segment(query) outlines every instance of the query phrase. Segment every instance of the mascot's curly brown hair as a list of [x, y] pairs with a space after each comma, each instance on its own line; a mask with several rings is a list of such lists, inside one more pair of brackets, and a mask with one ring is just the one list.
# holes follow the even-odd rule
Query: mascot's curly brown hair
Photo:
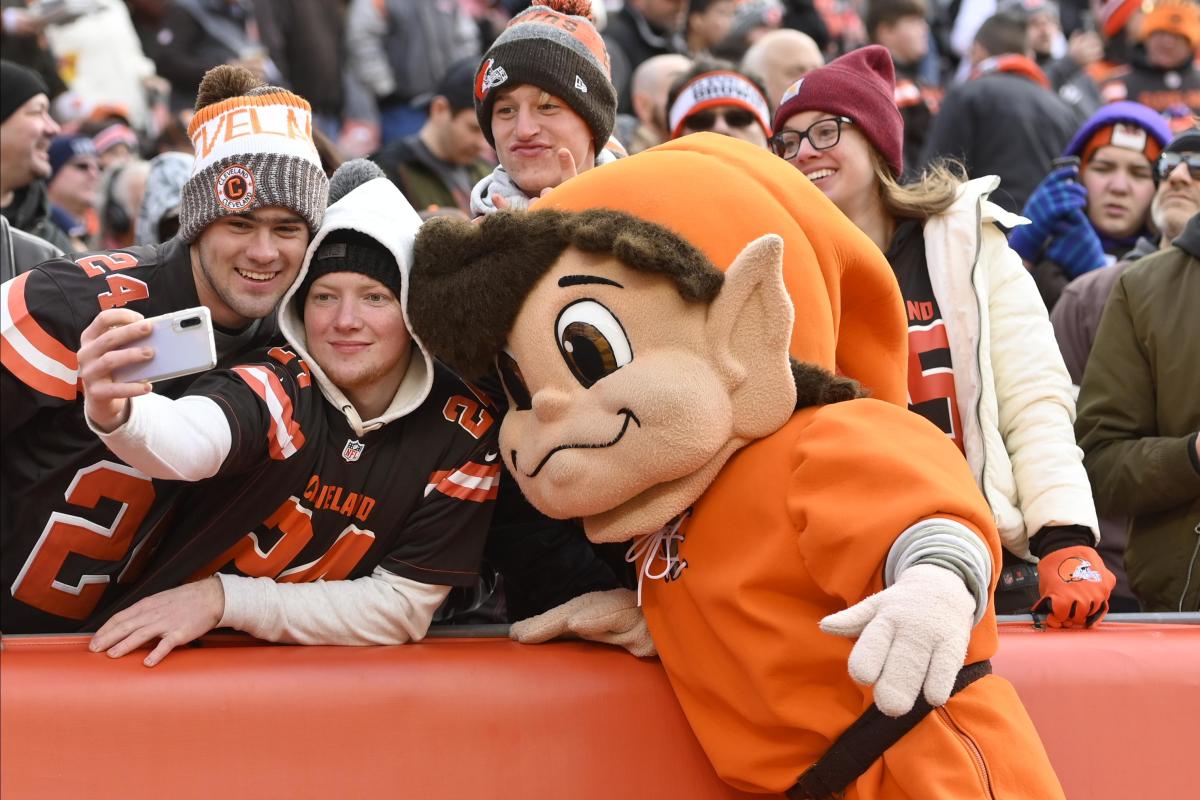
[[[513, 627], [515, 638], [532, 642], [570, 634], [625, 644], [634, 653], [658, 652], [685, 713], [719, 775], [739, 789], [809, 797], [883, 798], [1061, 798], [1063, 794], [1032, 724], [1009, 683], [989, 673], [998, 638], [990, 600], [1000, 549], [990, 512], [957, 448], [929, 423], [904, 409], [905, 323], [895, 279], [879, 251], [791, 165], [742, 141], [701, 133], [582, 174], [545, 195], [532, 211], [497, 214], [477, 224], [435, 218], [417, 236], [408, 308], [415, 328], [431, 351], [470, 378], [497, 366], [511, 402], [499, 435], [504, 461], [530, 502], [552, 517], [579, 517], [593, 541], [630, 541], [640, 589], [589, 594]], [[653, 643], [636, 636], [642, 611]]]

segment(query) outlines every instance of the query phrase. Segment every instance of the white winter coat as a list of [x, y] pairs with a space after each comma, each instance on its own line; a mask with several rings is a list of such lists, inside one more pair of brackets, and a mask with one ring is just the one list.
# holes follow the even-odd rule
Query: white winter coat
[[1091, 490], [1073, 430], [1075, 407], [1072, 385], [1035, 283], [997, 224], [1012, 227], [1028, 221], [986, 200], [999, 183], [998, 177], [989, 176], [965, 182], [951, 208], [926, 220], [923, 233], [932, 288], [944, 320], [949, 342], [966, 458], [993, 511], [1002, 542], [1014, 554], [1032, 561], [1027, 538], [1047, 525], [1082, 525], [1091, 529], [1098, 542], [1098, 523]]

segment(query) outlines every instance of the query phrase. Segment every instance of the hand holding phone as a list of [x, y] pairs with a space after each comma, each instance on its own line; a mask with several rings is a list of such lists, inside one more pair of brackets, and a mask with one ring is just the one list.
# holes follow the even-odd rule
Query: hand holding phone
[[128, 399], [150, 392], [150, 382], [168, 379], [212, 368], [216, 362], [211, 316], [207, 308], [199, 307], [170, 313], [148, 319], [129, 309], [112, 309], [101, 312], [82, 334], [78, 353], [79, 373], [85, 396], [85, 414], [96, 427], [107, 432], [119, 427], [129, 417]]

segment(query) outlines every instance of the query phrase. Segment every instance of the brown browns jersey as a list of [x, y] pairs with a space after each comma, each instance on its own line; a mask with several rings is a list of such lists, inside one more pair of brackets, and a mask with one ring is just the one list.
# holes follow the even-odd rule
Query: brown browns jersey
[[[168, 482], [153, 482], [112, 455], [85, 423], [76, 356], [82, 332], [101, 310], [124, 307], [151, 316], [199, 305], [187, 244], [177, 239], [160, 245], [80, 254], [47, 262], [0, 285], [0, 422], [4, 458], [0, 470], [0, 568], [4, 590], [0, 599], [0, 626], [6, 633], [75, 631], [101, 601], [119, 593], [138, 571], [137, 554], [176, 487]], [[240, 334], [217, 334], [220, 363], [230, 363], [236, 354], [266, 343], [275, 330], [273, 322], [257, 322]], [[195, 375], [156, 384], [156, 391], [171, 398], [181, 395]]]
[[112, 613], [145, 596], [219, 571], [286, 582], [353, 579], [370, 575], [375, 568], [431, 585], [474, 586], [499, 482], [500, 462], [496, 443], [495, 416], [487, 401], [438, 364], [431, 392], [419, 408], [401, 418], [357, 436], [340, 409], [324, 398], [304, 361], [287, 348], [275, 347], [229, 370], [209, 373], [195, 382], [186, 394], [209, 397], [224, 411], [232, 433], [232, 447], [216, 477], [191, 485], [179, 499], [168, 533], [151, 558], [143, 580], [113, 607], [103, 609], [92, 622], [98, 626]]

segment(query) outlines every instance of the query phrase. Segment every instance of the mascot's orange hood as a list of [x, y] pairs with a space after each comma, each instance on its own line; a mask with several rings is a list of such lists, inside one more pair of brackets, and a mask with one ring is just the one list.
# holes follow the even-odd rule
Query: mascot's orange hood
[[632, 157], [584, 172], [535, 201], [534, 208], [582, 209], [613, 208], [665, 226], [703, 251], [718, 268], [727, 268], [746, 245], [764, 234], [775, 233], [784, 239], [784, 280], [796, 309], [790, 352], [796, 359], [832, 369], [861, 382], [875, 398], [906, 405], [907, 333], [901, 296], [890, 266], [874, 244], [793, 166], [764, 149], [718, 134], [701, 133], [674, 140]]

